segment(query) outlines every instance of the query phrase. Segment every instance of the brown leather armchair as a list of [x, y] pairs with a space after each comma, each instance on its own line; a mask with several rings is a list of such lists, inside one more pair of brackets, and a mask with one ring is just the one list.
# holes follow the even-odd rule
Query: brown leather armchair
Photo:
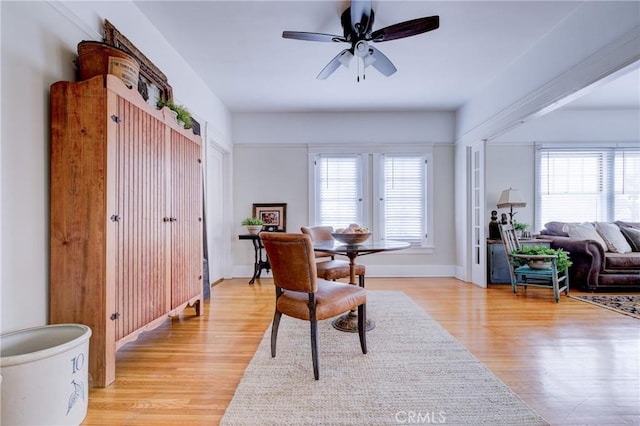
[[262, 232], [261, 239], [270, 259], [276, 292], [276, 301], [271, 338], [271, 356], [275, 357], [278, 328], [282, 314], [311, 322], [311, 342], [314, 379], [319, 380], [318, 345], [317, 341], [318, 329], [318, 321], [334, 317], [358, 307], [358, 333], [363, 354], [367, 354], [366, 339], [366, 293], [363, 287], [325, 280], [317, 277], [316, 264], [311, 239], [308, 235], [274, 232]]
[[[341, 278], [350, 278], [350, 266], [348, 261], [335, 259], [333, 255], [326, 253], [315, 252], [316, 259], [321, 259], [316, 264], [318, 277], [326, 280], [330, 280], [334, 281]], [[329, 226], [314, 226], [312, 227], [301, 227], [301, 232], [310, 236], [313, 241], [326, 241], [333, 240], [333, 227]], [[359, 285], [364, 287], [365, 265], [355, 265], [355, 273], [359, 278]]]

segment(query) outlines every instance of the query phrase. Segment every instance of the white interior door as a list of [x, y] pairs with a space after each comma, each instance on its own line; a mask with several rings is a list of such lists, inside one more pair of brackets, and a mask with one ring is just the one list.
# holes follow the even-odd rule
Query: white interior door
[[210, 284], [224, 278], [224, 270], [225, 254], [229, 250], [225, 250], [224, 223], [224, 210], [225, 206], [224, 187], [226, 179], [225, 153], [216, 147], [213, 141], [209, 141], [207, 145], [206, 184], [207, 197], [206, 198], [206, 217], [207, 237], [209, 278]]
[[471, 160], [469, 164], [470, 188], [470, 197], [469, 204], [471, 208], [470, 232], [471, 238], [470, 250], [471, 276], [473, 284], [487, 288], [486, 257], [485, 220], [484, 184], [485, 176], [485, 163], [484, 158], [486, 142], [482, 141], [471, 146], [470, 152]]

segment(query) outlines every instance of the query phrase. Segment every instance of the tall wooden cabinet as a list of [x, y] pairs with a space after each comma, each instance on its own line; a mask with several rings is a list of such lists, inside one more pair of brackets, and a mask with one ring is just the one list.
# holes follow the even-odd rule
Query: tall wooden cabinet
[[180, 127], [168, 109], [159, 111], [147, 105], [137, 92], [127, 88], [117, 77], [105, 75], [81, 82], [57, 82], [51, 86], [50, 309], [50, 323], [82, 323], [91, 327], [89, 371], [94, 386], [106, 386], [115, 380], [115, 353], [124, 344], [136, 339], [140, 333], [160, 325], [169, 315], [177, 315], [190, 304], [199, 316], [202, 297], [202, 191], [201, 138]]

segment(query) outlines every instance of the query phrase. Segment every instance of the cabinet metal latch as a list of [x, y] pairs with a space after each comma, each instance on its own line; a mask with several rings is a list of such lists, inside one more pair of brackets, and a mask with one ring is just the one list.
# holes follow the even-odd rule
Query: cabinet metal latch
[[110, 317], [110, 320], [115, 320], [119, 318], [120, 317], [120, 313], [118, 312], [113, 313]]
[[119, 222], [121, 218], [119, 215], [115, 215], [115, 214], [110, 217], [111, 221], [115, 222]]
[[119, 123], [117, 124], [121, 123], [121, 121], [119, 117], [115, 115], [112, 115], [111, 118], [114, 122]]

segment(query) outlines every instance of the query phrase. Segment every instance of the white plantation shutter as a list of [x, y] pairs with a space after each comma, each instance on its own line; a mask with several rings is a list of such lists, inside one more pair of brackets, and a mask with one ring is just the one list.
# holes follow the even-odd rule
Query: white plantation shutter
[[614, 219], [619, 220], [635, 222], [640, 222], [640, 150], [618, 150], [615, 152], [614, 167]]
[[319, 225], [329, 225], [335, 228], [345, 227], [352, 223], [362, 224], [362, 161], [360, 155], [331, 156], [320, 155], [316, 159], [316, 191], [318, 199], [316, 205], [317, 210], [316, 215]]
[[640, 151], [611, 148], [577, 150], [567, 149], [541, 148], [537, 151], [536, 196], [536, 228], [541, 229], [545, 223], [552, 221], [579, 222], [590, 221], [613, 221], [617, 220], [640, 221], [640, 208], [638, 197], [640, 193]]
[[425, 191], [426, 171], [425, 158], [421, 156], [399, 156], [382, 155], [384, 179], [383, 204], [384, 208], [383, 217], [384, 239], [399, 240], [410, 242], [417, 245], [422, 242], [425, 231]]
[[540, 173], [540, 194], [541, 218], [542, 224], [552, 221], [578, 222], [589, 221], [604, 221], [606, 213], [606, 199], [604, 175], [605, 160], [601, 152], [565, 152], [547, 151], [541, 154]]
[[433, 227], [431, 147], [423, 146], [423, 150], [416, 152], [414, 146], [395, 146], [380, 153], [375, 148], [370, 152], [362, 149], [354, 153], [340, 152], [340, 147], [335, 148], [338, 152], [315, 152], [310, 155], [309, 192], [309, 223], [315, 225], [325, 225], [341, 228], [353, 223], [369, 228], [373, 234], [372, 240], [397, 240], [409, 242], [415, 247], [429, 251], [433, 249], [433, 232], [426, 232]]

